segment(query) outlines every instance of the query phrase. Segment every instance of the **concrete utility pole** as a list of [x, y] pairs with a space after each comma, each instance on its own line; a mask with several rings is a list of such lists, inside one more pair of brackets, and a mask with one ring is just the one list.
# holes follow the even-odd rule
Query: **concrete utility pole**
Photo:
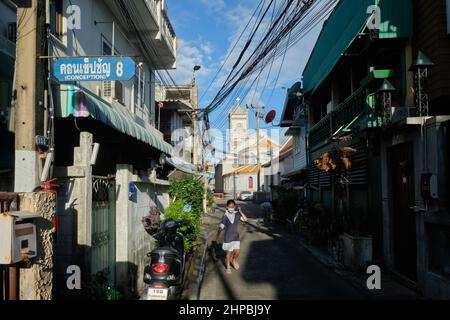
[[247, 109], [251, 109], [255, 111], [257, 126], [257, 164], [258, 168], [257, 181], [257, 190], [258, 194], [261, 190], [260, 171], [260, 120], [262, 116], [261, 110], [265, 109], [265, 107], [263, 106], [256, 106], [252, 105], [248, 106], [247, 104]]
[[15, 113], [15, 192], [31, 192], [39, 181], [40, 162], [36, 145], [36, 135], [44, 135], [43, 124], [44, 112], [41, 108], [44, 100], [44, 87], [45, 79], [44, 68], [47, 61], [38, 57], [45, 52], [46, 41], [45, 12], [45, 0], [20, 1], [17, 11], [18, 22], [17, 29], [15, 75], [13, 102]]

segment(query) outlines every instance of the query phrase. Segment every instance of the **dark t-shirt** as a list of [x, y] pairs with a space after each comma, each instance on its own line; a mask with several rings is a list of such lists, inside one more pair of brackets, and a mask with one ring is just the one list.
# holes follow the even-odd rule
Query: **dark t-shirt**
[[224, 214], [221, 223], [224, 227], [225, 231], [224, 240], [225, 243], [230, 243], [236, 241], [240, 241], [240, 239], [238, 231], [238, 226], [240, 222], [240, 215], [238, 209], [234, 212], [234, 220], [232, 223], [230, 220], [227, 215], [228, 214]]

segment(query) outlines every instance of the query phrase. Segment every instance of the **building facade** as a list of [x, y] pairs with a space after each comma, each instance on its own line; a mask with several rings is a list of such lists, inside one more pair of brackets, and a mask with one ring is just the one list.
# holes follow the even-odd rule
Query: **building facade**
[[[303, 126], [307, 128], [308, 201], [310, 205], [320, 203], [325, 209], [332, 228], [356, 236], [365, 236], [373, 239], [373, 262], [378, 262], [395, 277], [429, 297], [449, 299], [448, 267], [450, 259], [448, 221], [448, 171], [444, 163], [448, 153], [448, 79], [448, 54], [449, 50], [448, 25], [448, 3], [444, 1], [377, 1], [367, 0], [355, 1], [341, 0], [336, 6], [323, 27], [303, 74], [303, 85], [299, 91], [296, 112], [286, 106], [283, 118], [284, 124], [298, 134]], [[307, 124], [295, 123], [295, 118], [300, 119], [307, 115]]]
[[[74, 293], [66, 289], [67, 266], [78, 265], [83, 269], [83, 292], [98, 298], [108, 286], [116, 290], [125, 298], [139, 298], [144, 291], [143, 272], [147, 254], [156, 243], [146, 231], [141, 221], [155, 207], [162, 211], [168, 206], [168, 174], [174, 168], [164, 158], [170, 158], [173, 148], [164, 139], [163, 135], [155, 126], [155, 78], [160, 70], [174, 68], [176, 59], [176, 37], [167, 15], [166, 0], [120, 1], [100, 1], [73, 0], [69, 1], [50, 1], [50, 19], [49, 56], [131, 56], [137, 66], [130, 81], [102, 81], [61, 83], [55, 78], [51, 77], [50, 101], [55, 112], [54, 127], [50, 129], [54, 138], [53, 174], [59, 181], [58, 197], [56, 209], [58, 220], [58, 239], [55, 244], [55, 297], [67, 297]], [[80, 13], [74, 19], [73, 12]]]
[[176, 148], [177, 156], [187, 162], [192, 164], [201, 165], [202, 157], [202, 153], [198, 113], [198, 88], [194, 81], [193, 83], [188, 85], [166, 86], [158, 85], [156, 88], [156, 127], [163, 133], [165, 141]]

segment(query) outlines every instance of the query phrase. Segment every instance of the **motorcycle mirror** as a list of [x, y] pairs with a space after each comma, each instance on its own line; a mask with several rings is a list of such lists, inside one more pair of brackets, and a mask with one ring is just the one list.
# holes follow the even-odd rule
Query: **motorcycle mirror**
[[175, 226], [175, 222], [171, 220], [170, 220], [165, 223], [165, 227], [169, 228], [169, 229], [174, 227]]

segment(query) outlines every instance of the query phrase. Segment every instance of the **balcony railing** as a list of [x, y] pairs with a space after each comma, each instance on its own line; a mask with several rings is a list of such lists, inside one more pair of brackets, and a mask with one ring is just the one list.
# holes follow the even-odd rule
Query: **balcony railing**
[[175, 51], [175, 45], [176, 47], [175, 40], [176, 36], [173, 28], [165, 12], [163, 11], [162, 10], [161, 21], [161, 29], [162, 37], [164, 38], [173, 54]]
[[376, 107], [377, 103], [376, 90], [370, 87], [375, 79], [384, 79], [392, 76], [392, 70], [372, 70], [370, 74], [361, 82], [361, 87], [356, 90], [353, 94], [340, 104], [330, 113], [323, 118], [310, 129], [310, 146], [313, 148], [327, 143], [338, 130], [346, 127], [352, 124], [359, 116], [363, 116], [367, 123], [367, 127], [375, 127], [381, 125], [381, 120], [377, 113], [379, 111]]

